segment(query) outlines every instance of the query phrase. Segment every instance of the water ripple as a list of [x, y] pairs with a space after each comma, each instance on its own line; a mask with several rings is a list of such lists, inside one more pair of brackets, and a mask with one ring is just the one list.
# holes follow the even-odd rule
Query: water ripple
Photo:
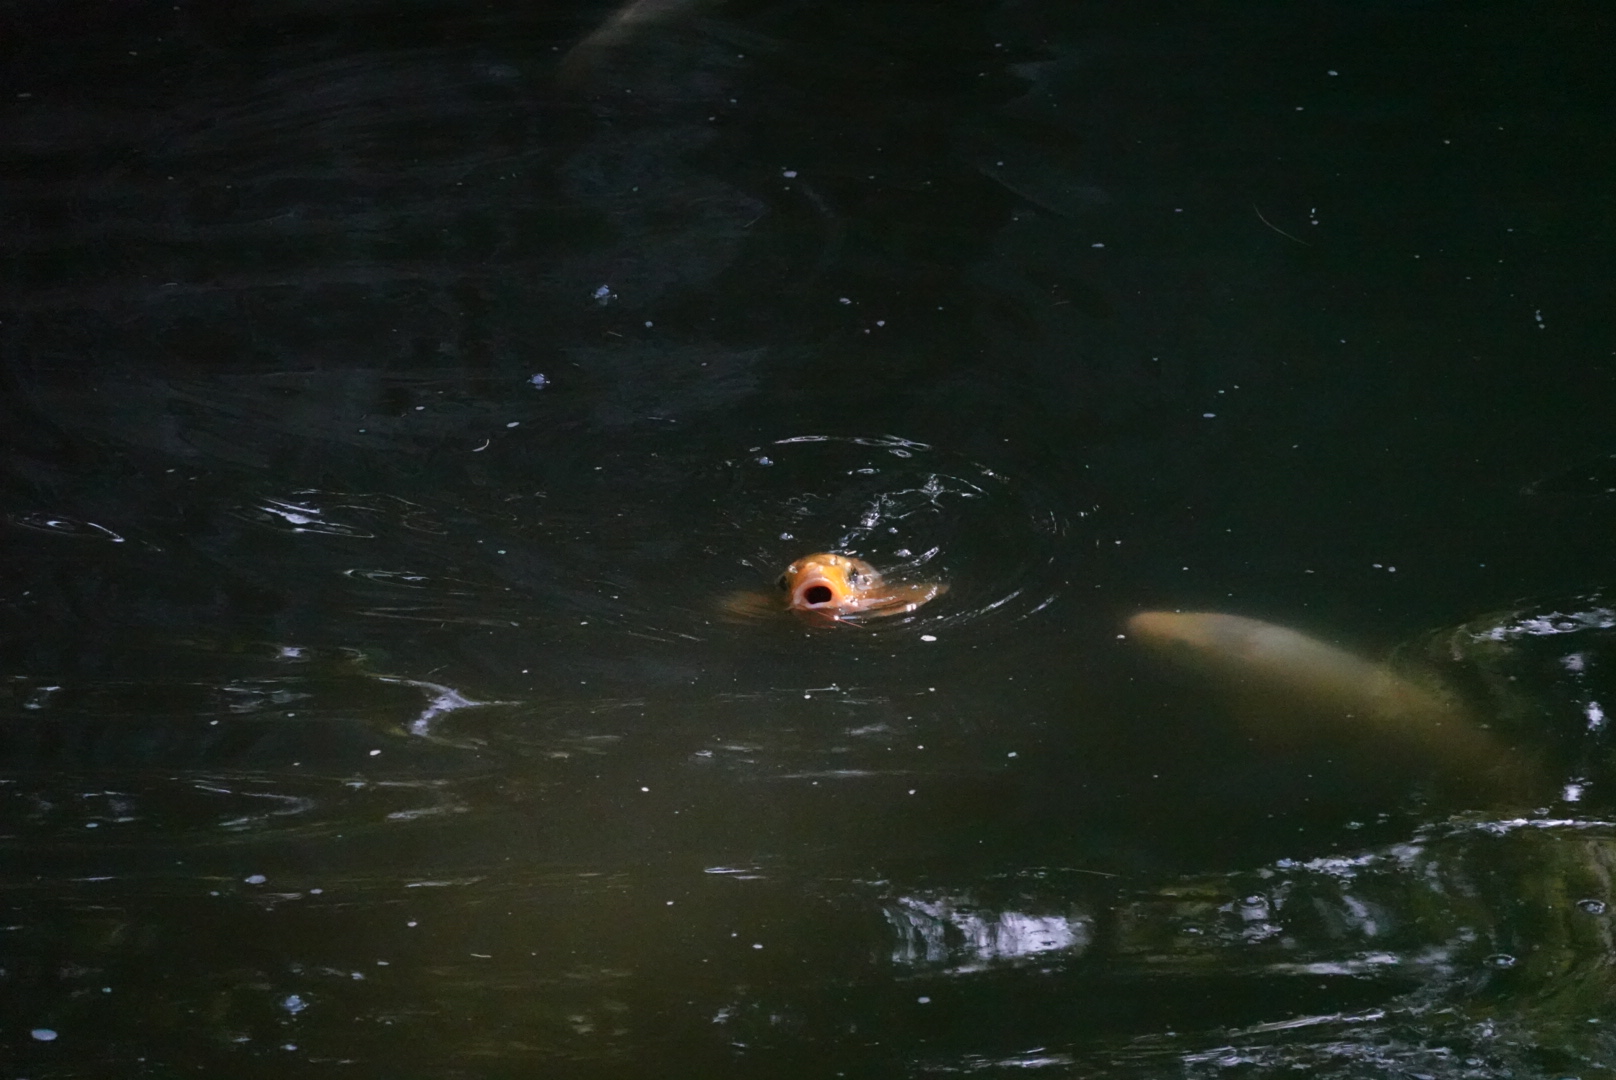
[[867, 559], [893, 581], [942, 581], [950, 592], [905, 617], [861, 624], [882, 632], [933, 632], [980, 620], [1002, 621], [1023, 618], [1051, 605], [1063, 590], [1069, 573], [1071, 520], [1049, 495], [1029, 482], [926, 443], [897, 436], [839, 436], [811, 434], [782, 438], [727, 459], [728, 486], [722, 509], [731, 534], [727, 544], [736, 562], [758, 576], [760, 589], [768, 588], [782, 568], [794, 559], [813, 551], [839, 551]]
[[13, 523], [24, 528], [60, 536], [95, 539], [113, 543], [124, 543], [125, 538], [107, 527], [71, 516], [38, 511], [9, 517]]

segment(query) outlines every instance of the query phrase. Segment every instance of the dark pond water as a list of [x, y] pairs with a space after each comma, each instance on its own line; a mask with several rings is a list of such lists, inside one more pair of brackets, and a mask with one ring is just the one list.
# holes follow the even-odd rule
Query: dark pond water
[[[1616, 433], [1616, 93], [1606, 4], [1562, 2], [1065, 3], [1057, 0], [417, 3], [7, 3], [0, 90], [0, 1057], [4, 1077], [995, 1077], [1592, 1077], [1616, 1074], [1616, 788], [1606, 716], [1616, 705]], [[739, 601], [814, 551], [843, 551], [947, 592], [907, 615], [833, 623]], [[1267, 652], [1154, 650], [1126, 620], [1149, 610], [1229, 613], [1276, 624]]]

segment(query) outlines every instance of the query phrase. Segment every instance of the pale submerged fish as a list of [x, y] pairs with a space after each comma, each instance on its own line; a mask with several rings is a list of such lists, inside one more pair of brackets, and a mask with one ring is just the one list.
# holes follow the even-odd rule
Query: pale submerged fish
[[585, 77], [606, 52], [629, 43], [645, 31], [693, 15], [702, 8], [712, 5], [717, 0], [632, 0], [612, 14], [593, 31], [570, 49], [559, 63], [559, 78], [564, 83], [574, 83]]
[[1496, 798], [1523, 797], [1533, 784], [1535, 765], [1485, 728], [1460, 701], [1435, 683], [1402, 673], [1292, 629], [1251, 618], [1220, 613], [1159, 611], [1136, 614], [1126, 624], [1131, 637], [1182, 664], [1207, 675], [1225, 698], [1236, 721], [1270, 745], [1302, 746], [1312, 741], [1357, 742], [1392, 764], [1410, 763], [1425, 767], [1453, 790]]

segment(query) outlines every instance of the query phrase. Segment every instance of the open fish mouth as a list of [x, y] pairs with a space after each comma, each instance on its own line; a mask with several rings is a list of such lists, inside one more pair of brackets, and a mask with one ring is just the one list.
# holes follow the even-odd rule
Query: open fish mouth
[[826, 578], [811, 578], [798, 583], [792, 595], [792, 606], [801, 609], [816, 610], [842, 605], [847, 598], [836, 583]]

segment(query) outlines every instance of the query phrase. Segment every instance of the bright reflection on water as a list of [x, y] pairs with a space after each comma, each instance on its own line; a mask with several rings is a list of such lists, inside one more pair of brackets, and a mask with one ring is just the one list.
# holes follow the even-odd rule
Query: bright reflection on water
[[[1020, 3], [802, 5], [761, 0], [380, 8], [39, 8], [3, 49], [0, 361], [0, 1045], [4, 1076], [599, 1076], [1546, 1077], [1608, 1074], [1616, 825], [1607, 719], [1615, 703], [1608, 414], [1572, 363], [1608, 353], [1609, 230], [1588, 217], [1609, 182], [1599, 156], [1609, 117], [1569, 91], [1607, 73], [1597, 34], [1549, 28], [1532, 48], [1490, 14], [1443, 4], [1285, 11]], [[1234, 613], [1287, 626], [1325, 671], [1206, 670], [1141, 648], [1125, 620], [1140, 611]], [[794, 559], [833, 550], [867, 559], [894, 582], [947, 588], [901, 616], [818, 624], [783, 611], [775, 580]], [[1522, 784], [1486, 790], [1464, 762], [1424, 759], [1383, 722], [1395, 696], [1433, 704], [1424, 750], [1482, 743]]]

